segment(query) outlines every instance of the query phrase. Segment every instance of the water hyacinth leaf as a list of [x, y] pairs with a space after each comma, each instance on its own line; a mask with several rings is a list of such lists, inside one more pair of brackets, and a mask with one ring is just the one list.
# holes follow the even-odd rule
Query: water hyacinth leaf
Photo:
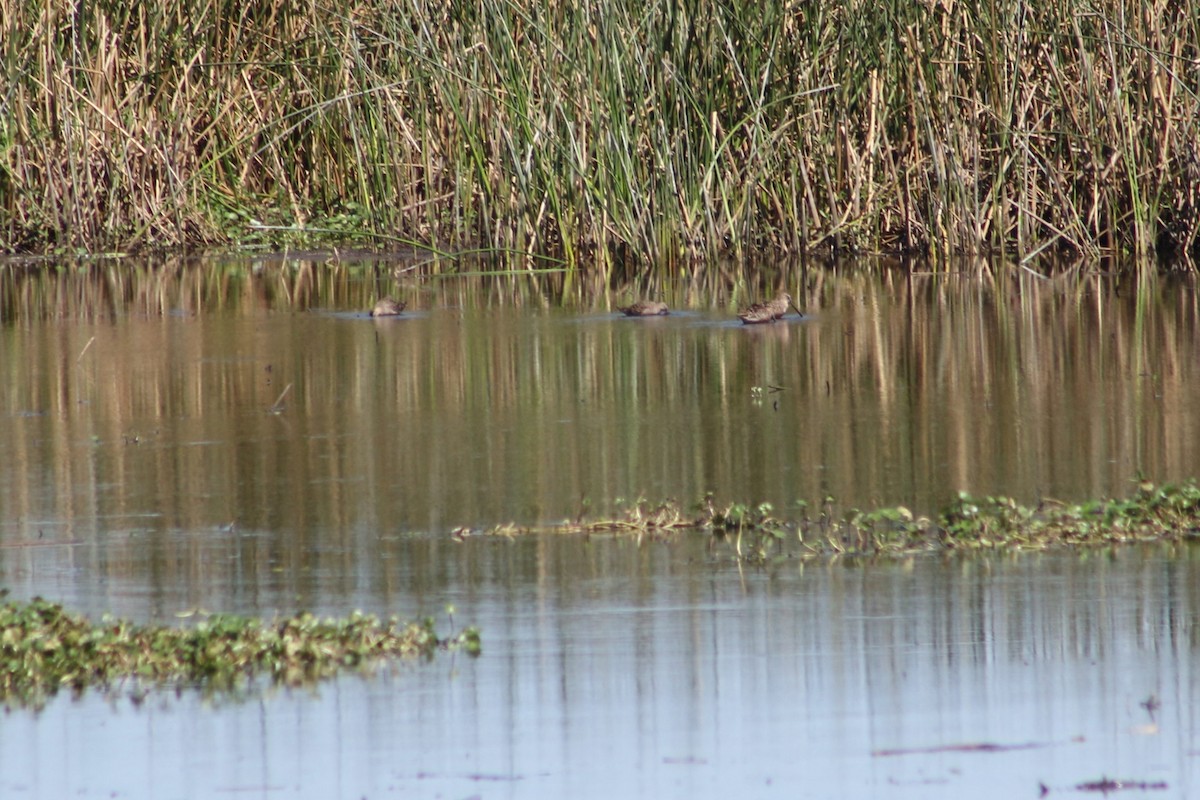
[[190, 628], [143, 626], [108, 620], [98, 626], [39, 597], [26, 603], [8, 602], [0, 606], [0, 696], [8, 705], [40, 705], [61, 687], [109, 689], [130, 678], [178, 686], [197, 685], [209, 690], [232, 690], [260, 676], [288, 686], [329, 677], [345, 666], [364, 667], [388, 658], [430, 657], [437, 650], [466, 645], [467, 653], [479, 653], [478, 632], [471, 628], [455, 637], [439, 638], [430, 619], [405, 624], [394, 618], [384, 621], [369, 615], [355, 614], [348, 620], [320, 620], [306, 613], [272, 625], [248, 618], [217, 614]]

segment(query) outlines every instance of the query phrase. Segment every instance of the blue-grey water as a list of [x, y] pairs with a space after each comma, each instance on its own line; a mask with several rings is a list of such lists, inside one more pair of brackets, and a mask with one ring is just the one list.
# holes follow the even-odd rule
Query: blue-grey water
[[[1056, 553], [858, 563], [785, 563], [761, 572], [714, 560], [701, 536], [671, 544], [555, 537], [437, 547], [447, 585], [437, 596], [484, 631], [485, 652], [478, 660], [443, 653], [430, 663], [398, 665], [367, 679], [349, 675], [311, 691], [266, 691], [242, 701], [154, 695], [138, 708], [128, 700], [59, 698], [41, 713], [11, 712], [0, 727], [1, 794], [34, 797], [387, 797], [662, 797], [1035, 797], [1041, 784], [1058, 792], [1103, 777], [1168, 785], [1166, 796], [1188, 797], [1197, 790], [1196, 555], [1194, 548], [1128, 548], [1113, 554]], [[375, 590], [348, 586], [330, 572], [313, 588], [331, 609], [378, 602]], [[420, 582], [403, 562], [388, 567], [398, 585]], [[434, 603], [398, 591], [393, 606], [407, 610]], [[1017, 748], [993, 753], [945, 750], [963, 744]], [[136, 589], [122, 584], [109, 587], [118, 597]], [[267, 596], [266, 605], [286, 604], [287, 596]]]

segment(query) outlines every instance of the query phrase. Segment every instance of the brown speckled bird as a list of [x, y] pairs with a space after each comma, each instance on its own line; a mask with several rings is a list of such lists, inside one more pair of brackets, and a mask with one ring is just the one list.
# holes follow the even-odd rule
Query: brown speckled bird
[[780, 293], [777, 297], [765, 303], [759, 303], [753, 304], [737, 315], [744, 324], [756, 324], [772, 322], [781, 318], [786, 314], [791, 303], [791, 296], [786, 293]]
[[395, 316], [400, 314], [404, 310], [406, 303], [397, 301], [389, 297], [384, 297], [378, 301], [370, 311], [370, 316], [374, 317], [391, 316]]
[[669, 308], [665, 303], [654, 301], [638, 301], [624, 307], [618, 307], [618, 311], [630, 317], [643, 317], [665, 315], [669, 314]]

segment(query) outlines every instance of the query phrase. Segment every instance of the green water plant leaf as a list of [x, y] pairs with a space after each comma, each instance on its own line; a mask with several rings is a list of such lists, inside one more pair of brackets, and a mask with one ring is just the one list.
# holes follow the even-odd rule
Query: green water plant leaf
[[192, 627], [143, 626], [105, 616], [98, 624], [39, 597], [27, 602], [7, 602], [0, 606], [0, 697], [7, 705], [39, 705], [63, 687], [79, 693], [89, 688], [109, 689], [133, 680], [136, 693], [143, 693], [146, 685], [196, 686], [208, 690], [233, 690], [261, 676], [288, 687], [302, 685], [329, 677], [346, 668], [366, 669], [390, 658], [430, 657], [439, 649], [460, 648], [475, 656], [481, 651], [480, 633], [472, 627], [451, 638], [439, 638], [431, 617], [415, 622], [385, 620], [357, 611], [342, 619], [321, 619], [307, 612], [273, 622], [219, 613], [201, 620]]

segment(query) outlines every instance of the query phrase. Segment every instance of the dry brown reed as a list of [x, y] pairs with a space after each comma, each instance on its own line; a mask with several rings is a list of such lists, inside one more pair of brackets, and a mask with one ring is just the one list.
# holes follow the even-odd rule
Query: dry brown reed
[[942, 254], [1002, 250], [1031, 256], [1050, 248], [1081, 252], [1192, 253], [1200, 230], [1200, 68], [1200, 8], [1189, 2], [954, 0], [818, 3], [562, 3], [552, 0], [388, 4], [371, 0], [346, 6], [284, 0], [248, 4], [214, 0], [185, 4], [0, 0], [0, 250], [88, 250], [228, 242], [247, 244], [356, 238], [531, 256], [554, 254], [575, 265], [632, 258], [661, 264], [762, 251], [915, 251]]

